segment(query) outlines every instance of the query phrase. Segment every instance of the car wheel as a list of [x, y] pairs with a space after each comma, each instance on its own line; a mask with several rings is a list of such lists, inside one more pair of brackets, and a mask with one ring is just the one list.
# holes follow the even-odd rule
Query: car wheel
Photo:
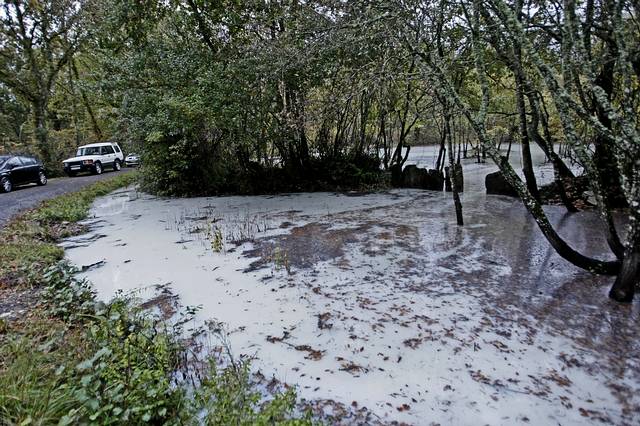
[[98, 175], [102, 174], [103, 170], [102, 166], [100, 162], [96, 162], [94, 165], [94, 173]]
[[12, 188], [12, 184], [11, 180], [7, 177], [2, 177], [0, 180], [0, 189], [4, 192], [9, 193], [7, 192], [11, 192]]
[[121, 164], [119, 160], [115, 160], [114, 162], [113, 169], [115, 171], [117, 171], [121, 170]]
[[43, 186], [47, 184], [47, 178], [44, 172], [42, 171], [40, 171], [37, 183], [39, 186]]

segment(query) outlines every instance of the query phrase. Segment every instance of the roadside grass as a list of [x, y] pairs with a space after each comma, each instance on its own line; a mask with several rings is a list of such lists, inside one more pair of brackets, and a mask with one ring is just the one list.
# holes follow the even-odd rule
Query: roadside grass
[[76, 223], [86, 217], [95, 198], [109, 193], [119, 188], [127, 186], [136, 181], [138, 173], [127, 173], [89, 186], [77, 192], [66, 194], [50, 200], [45, 201], [35, 208], [19, 215], [10, 221], [0, 232], [0, 285], [32, 285], [36, 284], [38, 274], [33, 272], [41, 271], [54, 264], [63, 258], [65, 252], [55, 244], [60, 239], [81, 233], [84, 228]]
[[9, 323], [1, 339], [0, 352], [0, 419], [2, 424], [55, 424], [77, 406], [77, 401], [73, 394], [73, 390], [68, 384], [63, 372], [73, 370], [74, 365], [82, 361], [82, 355], [87, 346], [77, 331], [69, 328], [62, 322], [53, 320], [42, 312], [37, 312], [17, 323]]
[[250, 382], [248, 362], [233, 360], [221, 368], [214, 359], [195, 365], [191, 361], [193, 337], [182, 328], [191, 321], [196, 312], [186, 312], [179, 321], [168, 322], [144, 309], [133, 296], [119, 295], [108, 303], [97, 302], [91, 284], [77, 278], [75, 269], [62, 260], [64, 252], [54, 244], [62, 238], [82, 232], [83, 228], [77, 222], [87, 217], [92, 201], [97, 197], [134, 183], [135, 174], [127, 174], [48, 201], [14, 219], [0, 233], [0, 285], [14, 289], [38, 288], [32, 307], [17, 320], [0, 320], [0, 425], [19, 424], [205, 424], [209, 425], [278, 424], [306, 425], [312, 423], [309, 416], [296, 413], [296, 395], [292, 389], [267, 398]]

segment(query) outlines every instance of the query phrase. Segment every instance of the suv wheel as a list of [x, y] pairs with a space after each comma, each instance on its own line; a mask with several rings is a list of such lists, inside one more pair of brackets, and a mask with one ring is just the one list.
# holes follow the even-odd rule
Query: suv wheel
[[40, 170], [39, 175], [38, 182], [36, 183], [40, 186], [43, 186], [47, 184], [47, 178], [44, 172]]
[[4, 192], [9, 193], [7, 192], [11, 192], [12, 188], [12, 184], [10, 179], [7, 177], [2, 177], [0, 180], [0, 189]]
[[102, 165], [100, 162], [96, 162], [94, 165], [94, 173], [98, 175], [102, 174], [103, 170]]
[[121, 164], [119, 160], [115, 160], [114, 162], [113, 169], [115, 171], [117, 171], [121, 170]]

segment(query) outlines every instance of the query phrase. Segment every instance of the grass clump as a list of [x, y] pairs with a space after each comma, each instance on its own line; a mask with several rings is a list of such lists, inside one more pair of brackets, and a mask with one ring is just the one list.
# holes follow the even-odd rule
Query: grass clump
[[211, 361], [209, 367], [209, 376], [203, 380], [195, 395], [195, 404], [204, 412], [203, 421], [206, 425], [270, 425], [274, 424], [297, 425], [303, 425], [311, 423], [309, 416], [297, 419], [292, 413], [296, 402], [296, 394], [292, 388], [276, 395], [273, 399], [261, 403], [262, 395], [251, 386], [249, 375], [249, 364], [245, 362], [234, 364], [219, 371], [215, 362]]
[[186, 391], [175, 382], [174, 373], [179, 367], [185, 348], [180, 336], [181, 330], [168, 325], [135, 307], [131, 299], [121, 296], [106, 304], [96, 302], [94, 293], [89, 284], [74, 277], [75, 270], [64, 261], [49, 268], [42, 276], [42, 304], [23, 323], [9, 324], [9, 329], [0, 338], [0, 414], [4, 422], [11, 424], [48, 423], [69, 424], [107, 424], [178, 423], [190, 413], [186, 406]]
[[170, 322], [146, 310], [133, 296], [119, 295], [108, 303], [98, 302], [90, 283], [76, 277], [77, 270], [62, 260], [63, 251], [54, 244], [61, 238], [81, 232], [83, 228], [75, 222], [87, 216], [92, 200], [134, 182], [134, 174], [128, 174], [47, 202], [13, 220], [0, 234], [0, 280], [6, 288], [17, 288], [26, 283], [39, 290], [34, 305], [21, 319], [3, 322], [0, 328], [0, 425], [8, 424], [206, 424], [210, 425], [237, 424], [311, 424], [309, 418], [295, 416], [296, 398], [293, 389], [265, 398], [251, 383], [248, 363], [231, 360], [228, 367], [220, 368], [213, 359], [203, 367], [189, 361], [194, 359], [191, 344], [194, 335], [188, 336], [182, 328], [192, 320], [196, 310], [190, 310], [177, 321]]
[[72, 370], [75, 363], [80, 362], [84, 343], [77, 334], [67, 328], [64, 324], [36, 313], [22, 322], [8, 324], [7, 328], [0, 337], [0, 424], [55, 424], [78, 405], [73, 393], [73, 387], [69, 385], [67, 372]]

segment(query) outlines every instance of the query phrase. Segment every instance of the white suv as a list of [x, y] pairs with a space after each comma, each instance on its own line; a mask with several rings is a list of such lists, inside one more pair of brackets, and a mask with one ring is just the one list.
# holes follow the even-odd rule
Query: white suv
[[120, 170], [124, 157], [122, 151], [117, 143], [96, 143], [78, 147], [75, 157], [67, 159], [63, 161], [64, 169], [65, 173], [69, 176], [75, 176], [78, 172], [88, 171], [95, 174], [101, 174], [105, 167], [112, 167], [114, 171]]

